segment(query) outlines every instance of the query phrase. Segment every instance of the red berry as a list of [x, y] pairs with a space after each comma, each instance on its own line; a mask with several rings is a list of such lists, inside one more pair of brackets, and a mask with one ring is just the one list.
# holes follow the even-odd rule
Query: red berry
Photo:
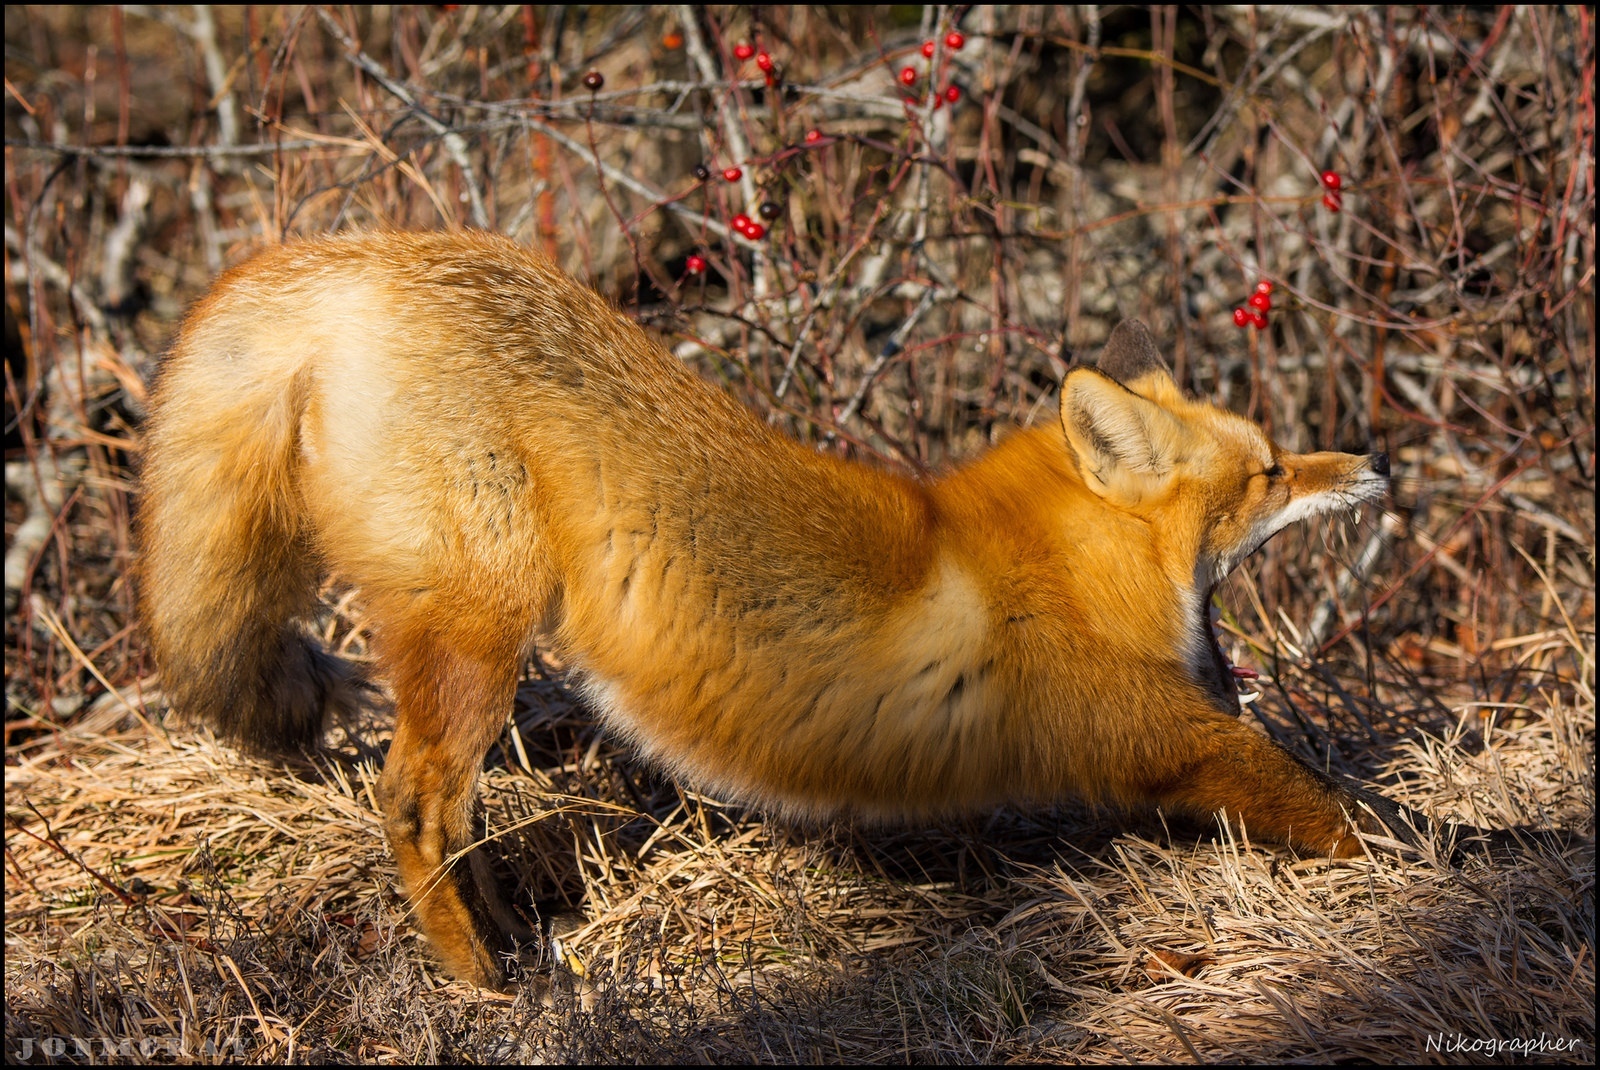
[[752, 221], [748, 225], [743, 231], [744, 235], [749, 239], [753, 241], [759, 240], [764, 237], [766, 230], [763, 225]]
[[1251, 325], [1257, 330], [1264, 330], [1267, 326], [1268, 322], [1266, 316], [1262, 313], [1258, 311], [1249, 314]]
[[686, 259], [685, 266], [686, 272], [691, 275], [697, 275], [703, 273], [706, 268], [706, 262], [704, 258], [697, 254], [693, 254]]
[[913, 85], [917, 79], [917, 72], [913, 67], [907, 66], [900, 71], [899, 75], [899, 79], [904, 85], [909, 86]]
[[957, 86], [953, 84], [945, 89], [944, 97], [949, 103], [954, 104], [961, 98], [961, 89]]
[[804, 139], [807, 144], [814, 144], [821, 141], [823, 137], [822, 131], [816, 129], [812, 129], [807, 132]]
[[734, 47], [734, 54], [737, 60], [744, 61], [750, 59], [755, 53], [755, 48], [747, 42], [741, 42]]
[[1251, 295], [1247, 302], [1251, 307], [1263, 313], [1271, 309], [1271, 299], [1269, 295], [1260, 291]]
[[1339, 173], [1330, 169], [1321, 173], [1320, 179], [1325, 189], [1331, 192], [1336, 192], [1340, 190], [1342, 186], [1342, 179]]
[[739, 213], [734, 216], [730, 222], [731, 227], [736, 231], [742, 233], [746, 232], [753, 221], [745, 213]]
[[965, 41], [964, 35], [957, 31], [953, 31], [946, 35], [945, 42], [946, 47], [952, 51], [958, 51], [963, 48]]
[[755, 61], [757, 66], [761, 71], [769, 73], [772, 71], [774, 64], [771, 55], [764, 51], [757, 54]]
[[1232, 315], [1235, 325], [1240, 328], [1244, 328], [1250, 321], [1251, 313], [1243, 308], [1235, 308]]
[[935, 42], [930, 40], [923, 43], [921, 47], [921, 54], [926, 58], [932, 58], [935, 52], [936, 48]]
[[1273, 291], [1274, 287], [1271, 281], [1263, 280], [1257, 283], [1256, 291], [1257, 293], [1270, 295]]
[[722, 170], [722, 176], [727, 182], [731, 183], [739, 181], [743, 174], [742, 170], [737, 167], [730, 167]]
[[582, 80], [583, 84], [594, 93], [602, 88], [604, 84], [604, 77], [599, 71], [591, 70], [585, 74]]
[[1329, 192], [1323, 195], [1322, 202], [1329, 211], [1337, 213], [1342, 209], [1342, 198], [1338, 192]]

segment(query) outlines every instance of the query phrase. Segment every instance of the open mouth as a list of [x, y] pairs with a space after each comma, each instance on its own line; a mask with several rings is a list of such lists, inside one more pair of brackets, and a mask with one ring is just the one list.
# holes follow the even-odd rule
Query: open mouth
[[1235, 713], [1241, 712], [1243, 706], [1258, 699], [1261, 693], [1258, 689], [1241, 690], [1241, 685], [1247, 686], [1252, 682], [1260, 679], [1260, 673], [1253, 669], [1234, 664], [1224, 651], [1217, 625], [1221, 613], [1212, 601], [1212, 591], [1207, 590], [1200, 606], [1201, 619], [1200, 626], [1210, 653], [1209, 663], [1202, 670], [1202, 681], [1212, 695], [1221, 705]]

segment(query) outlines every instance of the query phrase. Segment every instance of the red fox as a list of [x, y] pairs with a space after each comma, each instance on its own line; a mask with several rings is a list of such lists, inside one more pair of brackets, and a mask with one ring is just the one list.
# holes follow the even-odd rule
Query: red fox
[[484, 986], [504, 985], [514, 923], [474, 851], [478, 776], [536, 636], [558, 653], [606, 726], [666, 769], [720, 794], [794, 814], [909, 818], [1071, 796], [1206, 815], [1222, 812], [1253, 835], [1340, 857], [1360, 851], [1354, 828], [1413, 839], [1426, 820], [1377, 795], [1332, 781], [1241, 721], [1236, 674], [1216, 644], [1207, 615], [1214, 585], [1288, 523], [1376, 501], [1388, 488], [1385, 454], [1288, 453], [1249, 420], [1182, 395], [1141, 323], [1118, 325], [1095, 366], [1070, 369], [1061, 386], [1059, 423], [1016, 432], [974, 462], [927, 481], [825, 455], [785, 437], [687, 369], [644, 331], [537, 254], [491, 234], [379, 233], [300, 242], [266, 251], [226, 274], [188, 316], [161, 373], [148, 429], [140, 517], [142, 623], [172, 706], [260, 750], [313, 745], [327, 709], [359, 700], [359, 681], [302, 628], [325, 569], [359, 587], [396, 709], [396, 728], [378, 789], [387, 834], [419, 925], [450, 971]]

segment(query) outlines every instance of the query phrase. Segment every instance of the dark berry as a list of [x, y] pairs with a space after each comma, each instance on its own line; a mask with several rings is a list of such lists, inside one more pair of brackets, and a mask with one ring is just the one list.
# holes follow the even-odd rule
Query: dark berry
[[693, 174], [696, 179], [701, 182], [707, 181], [710, 177], [710, 170], [702, 164], [694, 166]]
[[782, 214], [782, 206], [778, 203], [771, 200], [766, 200], [760, 205], [758, 211], [762, 218], [770, 221], [775, 220]]
[[592, 92], [598, 92], [604, 85], [604, 76], [599, 72], [595, 70], [591, 70], [585, 74], [582, 80], [583, 84]]

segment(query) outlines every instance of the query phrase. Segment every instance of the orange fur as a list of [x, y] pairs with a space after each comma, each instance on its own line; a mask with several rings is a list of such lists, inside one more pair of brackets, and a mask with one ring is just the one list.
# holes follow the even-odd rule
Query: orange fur
[[[174, 706], [257, 748], [312, 742], [325, 706], [352, 701], [353, 680], [297, 630], [325, 567], [361, 588], [397, 705], [397, 730], [380, 786], [388, 834], [422, 928], [453, 971], [486, 985], [501, 982], [508, 916], [476, 870], [448, 859], [472, 844], [477, 771], [509, 708], [516, 675], [536, 635], [553, 645], [609, 727], [669, 769], [716, 791], [795, 813], [909, 816], [1075, 796], [1229, 814], [1256, 835], [1327, 853], [1356, 850], [1345, 814], [1376, 798], [1334, 784], [1237, 720], [1237, 690], [1204, 620], [1213, 583], [1286, 522], [1376, 498], [1387, 484], [1382, 456], [1287, 453], [1246, 420], [1180, 394], [1140, 324], [1118, 327], [1097, 369], [1073, 369], [1062, 384], [1062, 423], [1017, 433], [973, 463], [929, 483], [823, 455], [783, 437], [686, 369], [643, 331], [536, 254], [490, 234], [379, 234], [303, 242], [267, 251], [227, 274], [189, 316], [161, 376], [149, 432], [141, 517], [143, 622]], [[1396, 831], [1398, 807], [1375, 804]]]

